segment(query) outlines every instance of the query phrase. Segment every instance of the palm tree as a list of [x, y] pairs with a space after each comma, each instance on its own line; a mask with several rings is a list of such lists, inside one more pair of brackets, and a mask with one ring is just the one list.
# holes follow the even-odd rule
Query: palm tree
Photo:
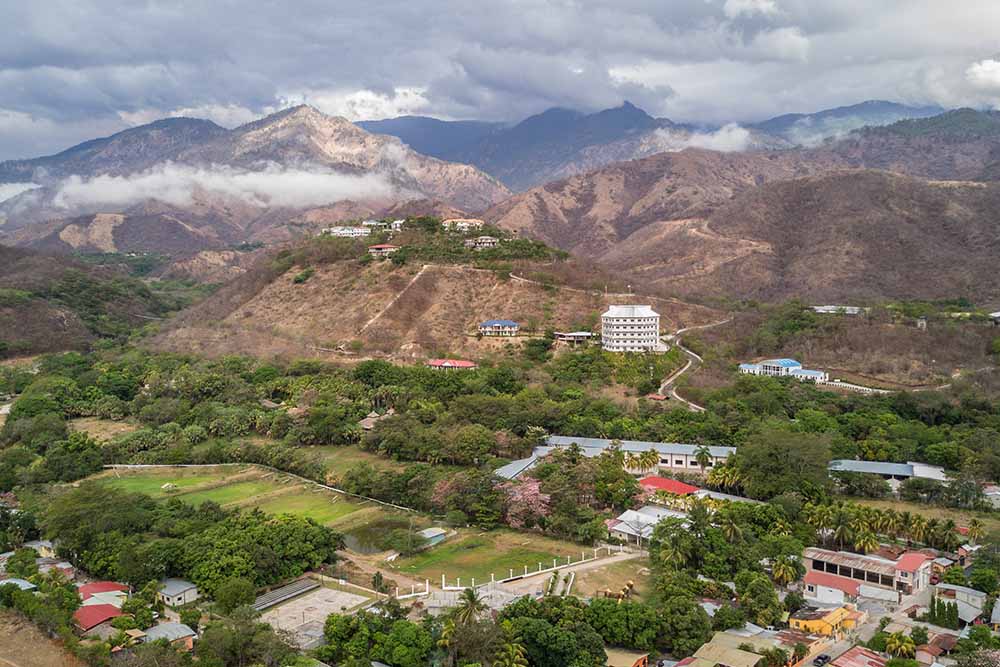
[[833, 536], [840, 548], [850, 541], [853, 535], [852, 522], [853, 516], [849, 509], [845, 507], [840, 507], [834, 510], [831, 525], [833, 532]]
[[510, 620], [506, 620], [501, 623], [502, 632], [504, 636], [504, 640], [493, 662], [493, 667], [528, 667], [528, 662], [524, 648], [520, 643], [520, 638], [514, 630]]
[[[923, 542], [927, 537], [929, 529], [929, 523], [927, 519], [920, 515], [915, 515], [909, 518], [909, 529], [908, 534], [913, 542]], [[908, 540], [908, 546], [912, 543]]]
[[855, 548], [864, 553], [878, 549], [879, 543], [877, 538], [873, 532], [867, 530], [857, 534], [854, 540], [854, 544]]
[[907, 546], [910, 546], [914, 538], [913, 536], [914, 516], [908, 511], [899, 512], [898, 518], [902, 532], [906, 534], [907, 538]]
[[791, 527], [788, 522], [778, 518], [772, 525], [769, 532], [771, 535], [782, 536], [787, 536], [791, 534]]
[[776, 583], [781, 586], [786, 586], [798, 577], [798, 571], [793, 562], [787, 556], [781, 556], [776, 558], [772, 565], [772, 576]]
[[699, 445], [695, 451], [694, 456], [700, 468], [702, 473], [704, 473], [706, 468], [712, 461], [712, 456], [709, 448], [704, 445]]
[[809, 653], [809, 649], [805, 644], [801, 642], [797, 642], [794, 646], [793, 651], [793, 657], [795, 662], [801, 662]]
[[453, 618], [457, 626], [467, 625], [475, 621], [479, 615], [487, 609], [487, 606], [475, 590], [471, 588], [464, 588], [459, 596], [459, 605], [454, 609]]
[[899, 513], [895, 510], [889, 509], [882, 513], [885, 519], [883, 530], [891, 539], [895, 540], [901, 529], [901, 522]]
[[979, 539], [984, 535], [984, 528], [982, 523], [977, 517], [970, 520], [968, 528], [968, 536], [972, 544], [975, 545]]
[[814, 505], [810, 504], [805, 507], [806, 520], [820, 535], [825, 543], [828, 536], [828, 531], [831, 529], [833, 521], [833, 508], [829, 505]]
[[640, 455], [640, 458], [645, 470], [651, 470], [655, 471], [659, 465], [660, 461], [660, 455], [658, 451], [653, 448], [651, 448]]
[[902, 632], [896, 632], [889, 635], [886, 640], [886, 651], [897, 657], [909, 657], [914, 655], [915, 651], [915, 645], [912, 638]]
[[719, 527], [727, 540], [729, 542], [733, 544], [740, 542], [743, 536], [743, 527], [731, 516], [727, 516], [722, 522]]
[[438, 647], [446, 651], [445, 665], [451, 666], [455, 663], [456, 657], [453, 642], [456, 627], [453, 619], [447, 619], [442, 626], [441, 635], [437, 643]]
[[684, 567], [687, 563], [690, 556], [687, 549], [687, 544], [679, 540], [675, 540], [670, 543], [664, 545], [660, 550], [661, 559], [666, 563], [671, 565], [679, 569]]

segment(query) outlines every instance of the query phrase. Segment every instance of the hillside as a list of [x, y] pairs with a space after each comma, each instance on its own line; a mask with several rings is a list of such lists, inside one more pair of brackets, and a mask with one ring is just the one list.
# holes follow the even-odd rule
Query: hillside
[[[531, 280], [507, 278], [509, 270], [479, 268], [468, 262], [439, 262], [411, 261], [400, 267], [390, 262], [360, 263], [349, 256], [356, 251], [321, 258], [309, 244], [293, 252], [296, 263], [288, 268], [272, 256], [201, 303], [176, 317], [151, 344], [158, 350], [195, 352], [212, 356], [239, 353], [268, 357], [312, 357], [329, 358], [387, 356], [406, 361], [441, 355], [453, 355], [477, 358], [498, 354], [522, 340], [480, 339], [475, 335], [478, 322], [493, 318], [515, 319], [538, 335], [547, 330], [591, 328], [606, 305], [627, 298], [559, 286], [566, 275], [593, 277], [595, 272], [571, 263], [516, 262], [513, 270]], [[660, 298], [631, 297], [632, 301], [653, 303], [663, 316], [663, 329], [670, 330], [685, 324], [708, 322], [721, 316], [709, 309]], [[307, 267], [313, 271], [305, 281], [295, 282]]]
[[66, 258], [58, 258], [30, 251], [0, 246], [0, 357], [73, 349], [84, 349], [97, 338], [125, 338], [132, 328], [164, 315], [171, 305], [139, 281], [116, 271], [89, 266]]
[[781, 137], [795, 145], [814, 145], [832, 137], [839, 137], [859, 128], [883, 126], [910, 119], [923, 119], [941, 114], [945, 110], [935, 106], [925, 106], [917, 107], [881, 100], [869, 100], [862, 103], [809, 113], [795, 113], [785, 114], [751, 125], [754, 128], [768, 134]]
[[850, 298], [948, 298], [960, 296], [989, 301], [1000, 299], [1000, 275], [994, 270], [1000, 249], [1000, 223], [994, 213], [1000, 203], [1000, 186], [994, 184], [933, 182], [875, 171], [847, 171], [773, 183], [748, 191], [701, 220], [665, 220], [648, 225], [602, 258], [611, 265], [633, 270], [639, 279], [682, 294], [717, 295], [773, 300], [792, 296], [823, 301]]

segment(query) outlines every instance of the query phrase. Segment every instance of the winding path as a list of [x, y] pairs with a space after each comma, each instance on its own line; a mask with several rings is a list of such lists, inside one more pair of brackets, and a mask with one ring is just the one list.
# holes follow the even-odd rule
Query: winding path
[[659, 393], [666, 395], [682, 403], [694, 412], [704, 412], [705, 408], [685, 399], [678, 394], [675, 387], [676, 381], [685, 373], [704, 362], [698, 354], [683, 346], [680, 338], [683, 333], [694, 330], [710, 328], [723, 325], [731, 321], [734, 317], [730, 316], [724, 320], [712, 323], [682, 328], [673, 333], [663, 337], [665, 341], [674, 343], [684, 354], [687, 358], [687, 362], [684, 366], [667, 377], [660, 386]]

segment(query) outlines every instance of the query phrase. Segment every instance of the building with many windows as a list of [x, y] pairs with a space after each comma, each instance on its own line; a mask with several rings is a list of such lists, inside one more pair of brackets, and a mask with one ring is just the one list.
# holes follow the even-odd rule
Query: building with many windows
[[505, 337], [509, 337], [516, 336], [519, 330], [519, 324], [511, 320], [497, 319], [491, 319], [483, 322], [479, 324], [478, 329], [479, 333], [484, 336]]
[[602, 315], [602, 346], [604, 350], [615, 352], [640, 352], [665, 351], [666, 347], [660, 340], [659, 325], [659, 314], [648, 305], [611, 305]]
[[351, 238], [366, 237], [370, 235], [371, 231], [371, 227], [349, 226], [335, 226], [333, 227], [325, 228], [322, 233], [330, 236], [346, 238]]
[[758, 363], [744, 363], [739, 365], [739, 373], [746, 374], [763, 375], [777, 377], [791, 377], [802, 381], [829, 382], [829, 375], [823, 371], [804, 369], [801, 363], [796, 360], [787, 358], [765, 360]]

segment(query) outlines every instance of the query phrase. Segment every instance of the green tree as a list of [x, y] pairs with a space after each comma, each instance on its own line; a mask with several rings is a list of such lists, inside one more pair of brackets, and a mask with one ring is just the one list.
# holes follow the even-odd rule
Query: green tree
[[7, 560], [6, 567], [6, 572], [12, 576], [27, 579], [36, 576], [39, 571], [36, 562], [38, 554], [34, 549], [28, 548], [17, 549]]
[[678, 658], [686, 657], [694, 653], [698, 648], [711, 639], [712, 633], [712, 624], [705, 610], [690, 597], [675, 596], [665, 600], [659, 610], [663, 624], [660, 636], [667, 645], [671, 653]]
[[915, 646], [913, 638], [901, 632], [896, 632], [888, 635], [886, 639], [886, 651], [897, 657], [913, 657], [915, 650]]
[[256, 597], [256, 588], [251, 580], [241, 577], [233, 577], [222, 582], [215, 591], [214, 599], [221, 612], [227, 614], [239, 607], [253, 603]]
[[768, 499], [794, 489], [808, 496], [822, 492], [829, 485], [830, 437], [822, 434], [797, 433], [775, 425], [767, 425], [748, 438], [735, 457], [735, 464], [747, 493], [753, 498]]

